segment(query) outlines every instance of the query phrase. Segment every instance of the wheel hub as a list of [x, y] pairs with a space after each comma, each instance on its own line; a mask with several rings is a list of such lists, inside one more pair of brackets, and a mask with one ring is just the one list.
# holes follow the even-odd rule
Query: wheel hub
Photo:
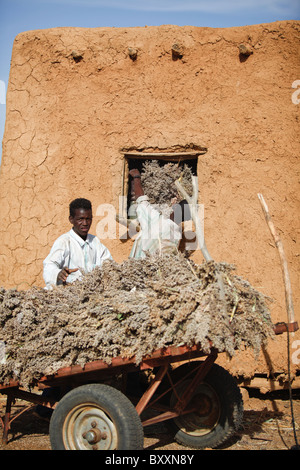
[[[200, 383], [187, 406], [187, 407], [194, 410], [193, 412], [186, 414], [180, 415], [174, 419], [175, 422], [180, 429], [190, 435], [197, 436], [201, 436], [210, 433], [218, 423], [220, 415], [220, 404], [216, 393], [207, 383]], [[182, 382], [176, 389], [177, 395], [181, 396], [190, 383], [190, 380]], [[173, 394], [171, 400], [171, 406], [176, 405], [177, 398], [175, 394]]]
[[76, 407], [70, 412], [65, 421], [63, 435], [66, 449], [75, 450], [112, 450], [116, 448], [117, 444], [117, 432], [114, 424], [108, 415], [102, 409], [87, 404], [83, 404]]
[[96, 429], [92, 429], [83, 434], [82, 438], [86, 439], [89, 444], [94, 444], [98, 443], [101, 439], [106, 439], [107, 435], [106, 433], [102, 433], [99, 429], [95, 428]]

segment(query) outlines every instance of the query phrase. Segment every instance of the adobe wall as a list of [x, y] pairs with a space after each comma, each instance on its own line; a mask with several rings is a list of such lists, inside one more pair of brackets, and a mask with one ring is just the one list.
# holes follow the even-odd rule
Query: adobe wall
[[[131, 28], [62, 28], [24, 32], [17, 36], [14, 43], [7, 97], [7, 112], [0, 179], [1, 224], [0, 285], [22, 289], [35, 285], [43, 286], [42, 263], [55, 239], [70, 228], [68, 220], [68, 204], [74, 197], [86, 197], [92, 200], [94, 211], [93, 233], [101, 217], [95, 213], [98, 206], [106, 202], [118, 208], [118, 198], [122, 190], [123, 148], [158, 151], [205, 147], [208, 152], [198, 157], [199, 200], [205, 208], [205, 234], [208, 247], [214, 259], [236, 264], [237, 272], [274, 300], [272, 315], [274, 322], [286, 319], [283, 281], [278, 253], [263, 216], [257, 196], [258, 191], [264, 195], [283, 241], [291, 277], [296, 318], [300, 324], [299, 307], [299, 113], [298, 94], [291, 86], [300, 76], [299, 58], [300, 22], [289, 21], [245, 27], [222, 29], [170, 26]], [[286, 337], [278, 337], [268, 350], [272, 367], [276, 370], [286, 370]], [[118, 263], [128, 257], [133, 241], [122, 242], [117, 238], [104, 240]], [[239, 357], [230, 364], [235, 370], [252, 373], [255, 366], [260, 371], [266, 370], [266, 355], [254, 364], [245, 354], [243, 362]], [[247, 45], [252, 53], [248, 56], [240, 56], [239, 44]], [[180, 57], [171, 56], [174, 43], [180, 47]], [[136, 61], [129, 56], [128, 48], [137, 50]], [[194, 260], [202, 262], [201, 253], [195, 253]], [[297, 332], [292, 341], [300, 337]]]

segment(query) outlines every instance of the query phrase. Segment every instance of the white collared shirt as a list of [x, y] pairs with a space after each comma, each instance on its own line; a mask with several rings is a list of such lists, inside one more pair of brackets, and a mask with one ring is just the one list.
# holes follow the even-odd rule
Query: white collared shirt
[[104, 260], [112, 260], [110, 252], [100, 241], [97, 237], [90, 234], [88, 234], [86, 240], [84, 240], [71, 229], [70, 231], [60, 236], [54, 243], [49, 254], [43, 262], [43, 274], [45, 283], [47, 289], [51, 289], [53, 285], [57, 285], [57, 274], [65, 267], [72, 269], [78, 268], [78, 271], [70, 274], [67, 279], [67, 283], [80, 279], [83, 273], [92, 271], [97, 266], [101, 266]]
[[136, 199], [137, 205], [136, 211], [137, 215], [137, 219], [140, 225], [141, 229], [136, 238], [130, 254], [130, 258], [143, 258], [147, 256], [147, 254], [174, 252], [176, 253], [182, 236], [181, 230], [179, 226], [171, 220], [166, 218], [159, 212], [150, 205], [148, 196], [144, 195]]

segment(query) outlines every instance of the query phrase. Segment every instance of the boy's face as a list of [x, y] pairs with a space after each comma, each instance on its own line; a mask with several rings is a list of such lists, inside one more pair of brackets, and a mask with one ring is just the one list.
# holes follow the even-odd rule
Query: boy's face
[[81, 238], [86, 239], [88, 233], [92, 223], [92, 210], [78, 209], [77, 210], [76, 208], [74, 217], [70, 216], [69, 220], [73, 226], [73, 228], [76, 234], [80, 236]]

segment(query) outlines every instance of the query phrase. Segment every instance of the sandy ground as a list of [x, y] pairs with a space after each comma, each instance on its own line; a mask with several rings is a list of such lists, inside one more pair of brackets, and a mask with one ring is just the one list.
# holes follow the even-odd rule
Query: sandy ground
[[[287, 392], [278, 392], [274, 394], [264, 395], [257, 394], [249, 398], [246, 393], [244, 403], [245, 411], [243, 425], [241, 430], [224, 449], [229, 450], [289, 450], [295, 445], [295, 441], [291, 417], [290, 401]], [[9, 435], [9, 440], [6, 446], [0, 443], [0, 450], [51, 450], [48, 432], [48, 423], [33, 415], [33, 407], [13, 421]], [[145, 427], [145, 434], [144, 449], [150, 451], [160, 451], [185, 450], [189, 449], [174, 442], [165, 423]], [[293, 408], [298, 444], [300, 441], [300, 391], [293, 391]], [[17, 400], [12, 413], [16, 413], [27, 407], [28, 403]], [[5, 405], [5, 398], [0, 396], [0, 415], [3, 416]]]

